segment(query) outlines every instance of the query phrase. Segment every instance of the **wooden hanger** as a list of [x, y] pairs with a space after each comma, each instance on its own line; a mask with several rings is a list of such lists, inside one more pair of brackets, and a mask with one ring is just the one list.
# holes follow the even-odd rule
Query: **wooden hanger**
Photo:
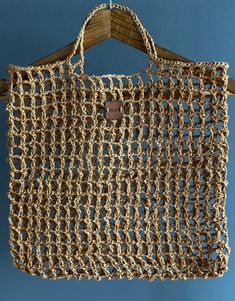
[[[108, 8], [98, 12], [94, 16], [90, 21], [87, 27], [85, 32], [84, 43], [84, 50], [92, 47], [99, 43], [111, 38], [114, 38], [142, 51], [146, 52], [146, 49], [140, 34], [138, 30], [135, 26], [130, 16], [124, 12], [115, 8], [112, 8], [112, 1], [110, 1], [110, 9]], [[58, 60], [62, 60], [66, 58], [71, 52], [74, 41], [64, 47], [32, 63], [29, 65], [38, 66], [45, 64], [52, 63]], [[159, 57], [170, 60], [190, 62], [190, 60], [167, 49], [155, 44], [157, 51]], [[8, 80], [0, 80], [0, 98], [5, 99], [8, 88]], [[229, 95], [235, 96], [235, 80], [229, 77], [228, 85], [228, 89]], [[77, 52], [80, 50], [78, 48]]]

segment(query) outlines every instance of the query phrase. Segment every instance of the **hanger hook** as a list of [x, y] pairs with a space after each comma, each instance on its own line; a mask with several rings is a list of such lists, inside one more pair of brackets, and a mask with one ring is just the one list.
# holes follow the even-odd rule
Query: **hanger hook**
[[112, 2], [114, 1], [110, 0], [110, 9], [112, 9]]

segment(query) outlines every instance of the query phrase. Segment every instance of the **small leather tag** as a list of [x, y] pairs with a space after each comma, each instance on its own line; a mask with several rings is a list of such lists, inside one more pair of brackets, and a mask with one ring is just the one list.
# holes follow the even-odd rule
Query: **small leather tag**
[[105, 104], [105, 108], [106, 110], [105, 115], [106, 119], [115, 120], [121, 119], [123, 117], [122, 108], [122, 103], [119, 101], [106, 101]]

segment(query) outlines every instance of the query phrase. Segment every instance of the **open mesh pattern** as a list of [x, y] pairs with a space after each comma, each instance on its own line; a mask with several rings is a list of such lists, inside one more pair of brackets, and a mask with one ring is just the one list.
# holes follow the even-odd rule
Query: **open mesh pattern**
[[[213, 277], [220, 276], [226, 271], [229, 252], [225, 210], [226, 193], [227, 133], [227, 64], [215, 62], [205, 63], [193, 63], [173, 62], [155, 58], [145, 71], [130, 75], [110, 75], [98, 76], [75, 73], [76, 66], [70, 62], [60, 62], [39, 67], [29, 67], [9, 66], [10, 89], [7, 109], [9, 116], [9, 153], [10, 175], [9, 196], [11, 203], [9, 220], [10, 224], [10, 245], [14, 264], [22, 270], [46, 278], [112, 278], [134, 277], [151, 279]], [[105, 101], [117, 101], [122, 103], [123, 118], [119, 120], [106, 120], [105, 115]]]

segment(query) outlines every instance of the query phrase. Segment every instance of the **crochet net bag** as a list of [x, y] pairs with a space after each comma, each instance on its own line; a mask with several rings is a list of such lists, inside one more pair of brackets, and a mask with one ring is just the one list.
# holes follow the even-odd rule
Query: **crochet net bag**
[[[87, 24], [97, 11], [108, 8], [108, 4], [102, 4], [94, 9], [87, 17], [74, 44], [72, 53], [65, 60], [41, 66], [24, 67], [9, 65], [9, 76], [10, 84], [7, 108], [9, 119], [8, 139], [10, 172], [9, 197], [11, 202], [9, 219], [11, 253], [15, 266], [28, 273], [52, 279], [76, 277], [101, 279], [124, 278], [168, 279], [201, 277], [206, 278], [221, 276], [226, 271], [229, 252], [225, 207], [226, 197], [226, 167], [228, 151], [227, 138], [227, 100], [228, 64], [221, 62], [177, 62], [159, 58], [152, 39], [133, 12], [126, 7], [114, 3], [113, 9], [123, 10], [131, 16], [140, 33], [145, 44], [149, 59], [146, 70], [130, 75], [89, 75], [84, 72], [84, 32]], [[80, 48], [80, 58], [74, 64], [71, 59]]]

